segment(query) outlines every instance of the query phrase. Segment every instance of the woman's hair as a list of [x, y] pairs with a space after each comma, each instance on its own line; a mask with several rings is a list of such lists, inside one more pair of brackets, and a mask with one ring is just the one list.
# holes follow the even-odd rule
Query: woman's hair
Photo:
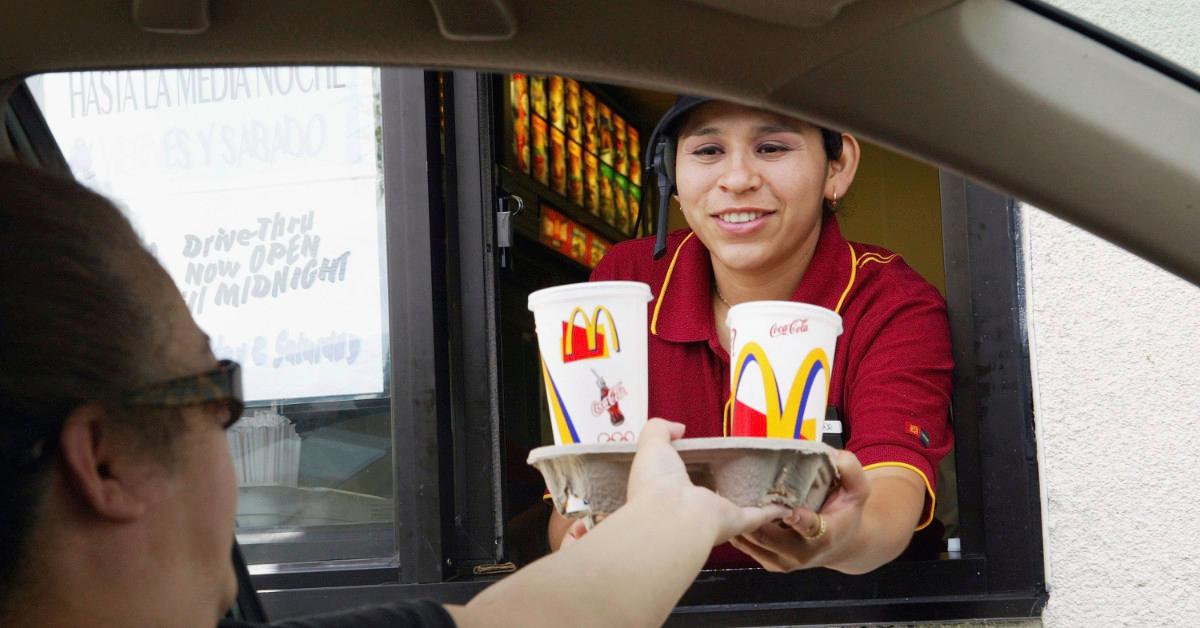
[[822, 143], [827, 160], [833, 161], [840, 158], [843, 148], [843, 140], [841, 132], [822, 127], [818, 127], [822, 137]]
[[[161, 315], [169, 278], [141, 242], [128, 221], [112, 203], [73, 181], [34, 169], [0, 160], [0, 335], [0, 484], [0, 609], [19, 584], [44, 491], [57, 454], [58, 432], [70, 411], [89, 400], [108, 404], [122, 393], [151, 382], [162, 371], [161, 350], [169, 335], [169, 324]], [[144, 423], [134, 431], [150, 449], [161, 450], [170, 445], [173, 432], [161, 411], [153, 417], [137, 412], [118, 412], [120, 421]]]

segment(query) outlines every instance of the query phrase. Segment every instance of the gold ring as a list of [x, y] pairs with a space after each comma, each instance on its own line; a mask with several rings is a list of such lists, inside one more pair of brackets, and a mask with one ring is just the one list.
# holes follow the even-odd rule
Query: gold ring
[[803, 538], [809, 541], [813, 541], [822, 537], [827, 531], [827, 524], [823, 517], [818, 512], [817, 517], [819, 523], [819, 527], [816, 533], [810, 536], [809, 535], [801, 534]]

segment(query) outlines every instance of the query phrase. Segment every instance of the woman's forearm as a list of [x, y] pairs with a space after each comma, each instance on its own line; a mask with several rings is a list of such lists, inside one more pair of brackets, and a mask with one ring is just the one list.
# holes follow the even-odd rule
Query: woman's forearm
[[660, 626], [701, 568], [719, 533], [705, 510], [682, 501], [677, 504], [629, 503], [568, 548], [543, 558], [482, 592], [465, 608], [451, 610], [461, 625], [501, 625], [544, 626], [579, 625], [580, 616], [590, 618], [590, 625]]
[[868, 572], [896, 558], [908, 545], [924, 504], [924, 487], [911, 471], [904, 469], [881, 468], [866, 472], [871, 485], [871, 495], [864, 505], [861, 523], [856, 532], [852, 542], [847, 544], [845, 555], [836, 557], [828, 563], [828, 567], [849, 574], [859, 574]]

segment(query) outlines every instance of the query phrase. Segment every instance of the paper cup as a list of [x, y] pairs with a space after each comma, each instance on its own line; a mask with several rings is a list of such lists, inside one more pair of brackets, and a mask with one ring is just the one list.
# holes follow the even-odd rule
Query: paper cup
[[836, 340], [842, 332], [841, 317], [833, 311], [813, 305], [783, 301], [759, 301], [739, 304], [730, 308], [726, 321], [730, 331], [731, 379], [730, 402], [725, 409], [729, 435], [810, 440], [821, 441]]
[[555, 445], [606, 442], [633, 442], [648, 419], [647, 335], [647, 303], [652, 297], [649, 286], [639, 282], [612, 281], [571, 284], [537, 291], [529, 295], [528, 306], [534, 315], [549, 411]]

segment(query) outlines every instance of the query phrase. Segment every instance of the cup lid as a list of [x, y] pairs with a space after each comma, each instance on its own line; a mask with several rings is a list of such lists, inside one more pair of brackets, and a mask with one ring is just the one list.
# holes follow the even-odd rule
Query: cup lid
[[562, 285], [538, 290], [530, 294], [528, 298], [528, 309], [533, 310], [544, 305], [562, 301], [576, 301], [582, 299], [592, 299], [605, 296], [634, 299], [644, 302], [650, 301], [653, 297], [648, 284], [634, 281], [595, 281]]
[[834, 327], [838, 336], [843, 332], [842, 320], [841, 316], [832, 310], [812, 304], [789, 301], [750, 301], [731, 306], [728, 311], [725, 325], [730, 326], [735, 316], [755, 315], [760, 316], [805, 317], [822, 321]]

